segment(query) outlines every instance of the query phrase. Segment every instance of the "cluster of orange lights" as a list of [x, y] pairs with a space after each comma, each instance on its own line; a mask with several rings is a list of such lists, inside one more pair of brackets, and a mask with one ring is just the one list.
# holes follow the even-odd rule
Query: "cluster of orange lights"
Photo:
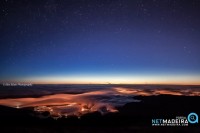
[[[97, 99], [94, 98], [98, 97], [102, 97], [106, 96], [109, 98], [116, 96], [129, 96], [132, 98], [132, 102], [134, 102], [133, 96], [140, 95], [144, 96], [157, 95], [163, 94], [178, 95], [196, 96], [200, 96], [200, 90], [196, 89], [197, 90], [185, 89], [138, 89], [130, 88], [114, 87], [116, 88], [105, 89], [98, 91], [93, 91], [80, 94], [59, 94], [49, 95], [37, 98], [26, 98], [4, 99], [0, 99], [0, 105], [3, 105], [16, 108], [30, 107], [34, 107], [35, 112], [49, 112], [50, 116], [54, 116], [52, 117], [57, 118], [64, 116], [67, 117], [71, 115], [81, 116], [81, 115], [92, 112], [98, 111], [103, 114], [109, 112], [116, 112], [119, 110], [116, 110], [115, 105], [116, 105], [118, 101], [115, 100], [116, 103], [108, 102]], [[140, 101], [134, 100], [138, 103]], [[124, 99], [120, 99], [119, 102], [121, 101]]]

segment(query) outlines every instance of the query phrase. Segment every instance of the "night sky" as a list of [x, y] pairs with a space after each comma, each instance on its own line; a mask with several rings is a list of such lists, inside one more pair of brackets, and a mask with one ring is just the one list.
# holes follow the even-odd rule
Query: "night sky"
[[130, 83], [135, 84], [140, 83], [144, 84], [161, 83], [184, 84], [200, 84], [200, 0], [0, 0], [0, 78], [1, 82], [10, 81], [18, 81], [38, 83]]

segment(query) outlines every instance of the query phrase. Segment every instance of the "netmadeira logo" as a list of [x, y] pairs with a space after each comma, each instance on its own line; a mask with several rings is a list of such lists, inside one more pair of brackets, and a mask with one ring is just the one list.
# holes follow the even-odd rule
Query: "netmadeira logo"
[[192, 112], [193, 113], [188, 114], [188, 116], [176, 116], [175, 118], [171, 119], [165, 118], [167, 119], [152, 119], [152, 126], [189, 126], [191, 124], [193, 125], [198, 124], [198, 115], [196, 113]]

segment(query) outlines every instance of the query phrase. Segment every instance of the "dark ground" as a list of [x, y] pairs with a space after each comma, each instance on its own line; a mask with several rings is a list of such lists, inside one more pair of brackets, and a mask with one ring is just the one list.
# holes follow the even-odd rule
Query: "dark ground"
[[[138, 103], [129, 103], [122, 107], [119, 107], [119, 113], [110, 113], [103, 116], [100, 113], [96, 112], [84, 115], [79, 118], [72, 116], [68, 118], [61, 118], [57, 120], [50, 118], [42, 119], [35, 116], [35, 112], [33, 112], [31, 108], [19, 109], [12, 108], [0, 106], [0, 133], [86, 133], [91, 132], [98, 133], [102, 132], [109, 133], [107, 132], [118, 133], [132, 133], [143, 132], [141, 133], [150, 132], [175, 133], [178, 132], [182, 133], [186, 132], [195, 133], [200, 133], [200, 124], [190, 124], [186, 127], [152, 127], [151, 119], [162, 118], [174, 118], [177, 116], [188, 116], [189, 113], [194, 112], [200, 115], [200, 110], [199, 105], [200, 101], [200, 97], [196, 96], [182, 96], [162, 95], [157, 96], [138, 96], [133, 98], [142, 101]], [[48, 115], [47, 112], [42, 115]]]

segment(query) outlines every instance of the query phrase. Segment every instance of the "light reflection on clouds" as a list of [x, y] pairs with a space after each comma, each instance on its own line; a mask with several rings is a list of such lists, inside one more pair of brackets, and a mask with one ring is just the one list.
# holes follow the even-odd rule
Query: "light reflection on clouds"
[[116, 106], [122, 106], [127, 103], [132, 102], [140, 102], [132, 97], [139, 95], [146, 96], [165, 94], [175, 95], [194, 96], [200, 96], [200, 91], [197, 89], [163, 89], [151, 89], [144, 89], [120, 87], [115, 87], [111, 88], [94, 91], [78, 94], [60, 94], [48, 95], [37, 98], [18, 98], [0, 99], [0, 105], [3, 105], [16, 108], [33, 107], [35, 111], [39, 112], [43, 112], [48, 111], [51, 115], [56, 117], [74, 115], [80, 116], [87, 113], [97, 111], [101, 112], [103, 114], [109, 112], [117, 112]]

